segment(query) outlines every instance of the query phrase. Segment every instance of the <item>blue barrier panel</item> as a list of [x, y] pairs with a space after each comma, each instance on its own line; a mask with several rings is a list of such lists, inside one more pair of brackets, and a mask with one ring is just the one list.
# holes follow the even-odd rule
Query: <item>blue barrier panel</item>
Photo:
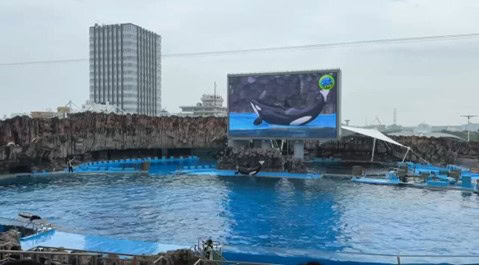
[[473, 188], [472, 186], [471, 177], [472, 176], [462, 176], [462, 187], [465, 188]]
[[440, 181], [428, 180], [427, 183], [428, 186], [437, 187], [446, 187], [448, 186], [448, 182], [444, 181]]

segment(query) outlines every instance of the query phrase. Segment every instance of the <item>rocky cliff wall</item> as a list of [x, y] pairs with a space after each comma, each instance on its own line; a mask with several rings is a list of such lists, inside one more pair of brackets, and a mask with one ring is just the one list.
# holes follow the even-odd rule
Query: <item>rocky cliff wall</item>
[[[479, 142], [467, 142], [444, 138], [408, 137], [393, 137], [397, 142], [412, 148], [408, 153], [406, 148], [386, 143], [381, 141], [377, 141], [375, 150], [374, 161], [379, 162], [394, 162], [401, 161], [407, 153], [406, 160], [416, 162], [423, 163], [427, 162], [439, 165], [454, 164], [462, 165], [479, 168]], [[294, 161], [288, 156], [284, 156], [285, 153], [292, 154], [292, 150], [284, 151], [282, 156], [277, 150], [269, 149], [264, 150], [255, 148], [251, 149], [241, 148], [237, 150], [228, 149], [221, 153], [221, 157], [218, 161], [218, 167], [224, 169], [234, 169], [236, 165], [245, 166], [252, 166], [260, 160], [266, 161], [262, 168], [267, 171], [271, 171], [286, 170], [286, 164], [289, 168], [287, 170], [293, 172], [305, 172], [304, 165], [298, 161]], [[317, 141], [306, 141], [305, 146], [305, 150], [309, 158], [321, 157], [326, 158], [332, 157], [341, 159], [344, 161], [370, 161], [373, 144], [373, 139], [369, 137], [357, 136], [345, 136], [341, 140], [321, 143]]]
[[[478, 162], [479, 156], [479, 142], [471, 142], [459, 141], [449, 138], [429, 138], [423, 137], [409, 136], [407, 137], [391, 137], [398, 142], [406, 146], [411, 147], [412, 151], [408, 153], [407, 160], [410, 161], [424, 163], [424, 160], [436, 164], [461, 164], [461, 161], [465, 159]], [[355, 136], [342, 137], [341, 141], [324, 143], [320, 145], [316, 142], [308, 142], [308, 148], [315, 156], [324, 157], [336, 157], [348, 160], [369, 160], [371, 157], [371, 152], [373, 145], [373, 139], [368, 137]], [[394, 161], [401, 160], [406, 153], [406, 149], [395, 145], [385, 143], [381, 141], [377, 141], [375, 153], [375, 161]]]
[[100, 114], [87, 112], [71, 115], [66, 119], [32, 119], [28, 117], [18, 117], [0, 122], [0, 172], [4, 172], [14, 166], [21, 167], [30, 165], [49, 168], [56, 167], [63, 167], [66, 156], [83, 156], [96, 151], [109, 150], [147, 149], [160, 148], [224, 148], [226, 141], [226, 119], [210, 117], [201, 118], [179, 117], [175, 116], [165, 117], [151, 117], [139, 115], [128, 115]]
[[[19, 171], [28, 171], [29, 167], [38, 168], [65, 168], [65, 157], [74, 155], [80, 161], [92, 160], [92, 153], [108, 150], [140, 150], [144, 151], [165, 148], [196, 148], [223, 149], [227, 141], [227, 128], [226, 119], [213, 117], [195, 118], [171, 116], [167, 117], [152, 117], [137, 115], [126, 115], [82, 113], [72, 115], [67, 119], [32, 119], [26, 116], [0, 121], [0, 174], [15, 166]], [[479, 153], [479, 142], [460, 142], [452, 139], [415, 137], [396, 137], [397, 141], [412, 148], [415, 152], [408, 155], [408, 160], [421, 162], [420, 156], [432, 163], [440, 164], [455, 163], [466, 159], [477, 166]], [[310, 157], [337, 157], [346, 160], [370, 160], [373, 141], [370, 137], [348, 136], [336, 142], [319, 143], [315, 141], [306, 141], [306, 150]], [[404, 156], [405, 149], [378, 141], [376, 148], [375, 161], [396, 161]], [[226, 169], [234, 164], [247, 164], [249, 155], [238, 153], [225, 153], [226, 157], [222, 159]], [[271, 168], [279, 168], [276, 155], [272, 155]], [[259, 154], [264, 156], [268, 152]]]
[[279, 150], [270, 148], [269, 149], [255, 148], [242, 148], [236, 149], [228, 148], [220, 152], [220, 153], [217, 163], [217, 168], [222, 169], [236, 169], [237, 166], [249, 168], [257, 166], [259, 161], [264, 161], [262, 167], [262, 171], [285, 171], [299, 173], [304, 173], [307, 171], [304, 161], [285, 156], [283, 156]]

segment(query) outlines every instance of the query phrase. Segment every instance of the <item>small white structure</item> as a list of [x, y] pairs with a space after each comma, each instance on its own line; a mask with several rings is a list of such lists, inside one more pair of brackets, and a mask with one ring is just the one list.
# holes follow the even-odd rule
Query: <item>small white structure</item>
[[224, 101], [222, 97], [217, 95], [204, 94], [201, 98], [202, 103], [197, 103], [196, 106], [180, 106], [182, 112], [178, 114], [181, 116], [210, 116], [223, 117], [227, 116], [227, 108], [222, 105]]
[[414, 133], [419, 134], [424, 133], [428, 133], [432, 132], [432, 130], [431, 126], [425, 123], [423, 123], [419, 124], [414, 130]]
[[30, 117], [32, 115], [29, 113], [25, 113], [26, 112], [22, 113], [12, 113], [10, 114], [10, 118], [12, 118], [26, 116]]
[[408, 137], [412, 136], [423, 137], [432, 138], [430, 137], [437, 138], [449, 138], [461, 141], [465, 141], [465, 140], [455, 135], [450, 134], [446, 133], [438, 132], [427, 132], [417, 133], [413, 132], [401, 131], [402, 132], [397, 132], [388, 134], [388, 135], [393, 136], [406, 136]]
[[84, 105], [83, 103], [81, 110], [78, 112], [86, 112], [91, 111], [89, 112], [104, 113], [127, 114], [126, 113], [126, 112], [122, 110], [122, 109], [115, 105], [110, 105], [108, 101], [104, 104], [101, 104], [95, 103], [89, 100], [87, 100], [87, 101]]
[[168, 116], [171, 114], [165, 109], [163, 109], [158, 112], [158, 116]]

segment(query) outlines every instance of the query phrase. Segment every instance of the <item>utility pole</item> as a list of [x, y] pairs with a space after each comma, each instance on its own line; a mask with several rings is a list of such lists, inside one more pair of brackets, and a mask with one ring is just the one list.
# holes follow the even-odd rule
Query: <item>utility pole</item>
[[216, 82], [214, 82], [214, 105], [216, 108]]
[[393, 113], [393, 125], [397, 125], [397, 112], [396, 108], [394, 108]]
[[477, 117], [477, 115], [473, 115], [467, 114], [469, 115], [461, 115], [461, 117], [464, 117], [468, 119], [466, 120], [468, 120], [466, 129], [467, 131], [467, 140], [469, 143], [470, 139], [470, 132], [469, 127], [470, 123], [470, 119], [474, 117]]

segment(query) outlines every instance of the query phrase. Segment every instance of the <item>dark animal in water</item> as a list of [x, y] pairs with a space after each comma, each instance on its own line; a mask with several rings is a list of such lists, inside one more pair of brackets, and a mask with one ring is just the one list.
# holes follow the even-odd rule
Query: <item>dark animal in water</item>
[[237, 171], [234, 173], [237, 174], [248, 175], [252, 176], [257, 174], [261, 170], [262, 166], [264, 163], [264, 161], [259, 161], [259, 165], [255, 167], [250, 168], [246, 167], [241, 167], [237, 166]]

